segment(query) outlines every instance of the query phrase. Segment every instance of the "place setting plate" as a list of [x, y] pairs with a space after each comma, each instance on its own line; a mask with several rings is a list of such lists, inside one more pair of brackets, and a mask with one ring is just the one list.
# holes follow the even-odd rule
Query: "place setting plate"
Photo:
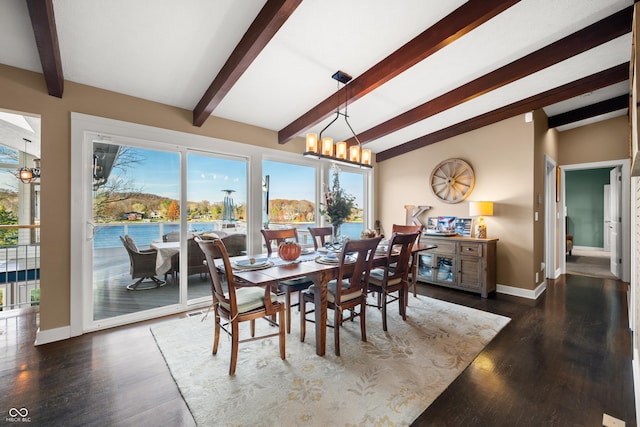
[[232, 264], [233, 268], [239, 270], [257, 270], [272, 267], [274, 263], [267, 258], [251, 258], [249, 259], [234, 261]]
[[[329, 254], [316, 257], [315, 261], [318, 263], [322, 264], [333, 265], [338, 265], [340, 262], [339, 257], [335, 254], [329, 253]], [[352, 263], [354, 263], [356, 259], [352, 256], [347, 256], [346, 261], [347, 264]]]

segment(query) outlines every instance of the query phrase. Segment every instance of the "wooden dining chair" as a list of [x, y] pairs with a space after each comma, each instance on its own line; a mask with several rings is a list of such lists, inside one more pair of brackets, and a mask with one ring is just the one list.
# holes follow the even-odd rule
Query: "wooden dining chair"
[[[244, 286], [235, 279], [227, 251], [221, 239], [204, 240], [198, 236], [194, 238], [205, 256], [210, 278], [215, 317], [214, 338], [212, 354], [217, 354], [220, 333], [221, 329], [231, 336], [232, 344], [229, 375], [234, 375], [237, 363], [239, 343], [278, 336], [279, 340], [280, 356], [284, 361], [286, 357], [284, 323], [284, 307], [277, 300], [277, 295], [272, 293], [269, 286]], [[263, 318], [272, 325], [278, 327], [278, 332], [255, 337], [255, 319]], [[239, 324], [246, 321], [250, 321], [251, 337], [241, 340], [239, 338]], [[226, 280], [226, 286], [223, 287], [223, 282], [215, 264], [215, 259], [221, 259], [224, 270], [222, 274]], [[223, 318], [227, 323], [222, 323]]]
[[331, 237], [334, 229], [330, 226], [326, 227], [308, 227], [308, 230], [312, 238], [314, 245], [315, 251], [325, 246], [327, 236]]
[[[396, 232], [399, 233], [418, 233], [415, 244], [418, 244], [419, 242], [420, 235], [424, 229], [424, 225], [406, 225], [392, 224], [392, 233]], [[413, 276], [418, 271], [413, 266], [415, 262], [417, 267], [418, 255], [417, 253], [410, 256], [409, 267], [409, 271], [412, 275], [413, 289], [414, 298], [417, 294], [417, 280], [414, 279]], [[407, 297], [405, 303], [408, 304], [408, 292]]]
[[[305, 276], [301, 276], [300, 278], [285, 280], [278, 282], [278, 286], [281, 291], [285, 293], [286, 327], [287, 333], [291, 333], [291, 307], [299, 306], [301, 299], [301, 292], [311, 286], [314, 282]], [[286, 229], [261, 229], [269, 256], [272, 254], [274, 243], [276, 248], [283, 242], [292, 240], [298, 242], [297, 228], [290, 228]], [[291, 304], [291, 292], [298, 292], [298, 303]]]
[[[369, 281], [369, 291], [377, 293], [377, 307], [382, 310], [382, 318], [383, 330], [387, 332], [387, 305], [398, 300], [400, 314], [406, 322], [406, 305], [408, 293], [408, 278], [410, 267], [410, 260], [412, 252], [412, 248], [420, 232], [408, 233], [392, 233], [386, 253], [387, 262], [384, 268], [376, 268], [371, 271]], [[395, 256], [394, 251], [400, 251]]]
[[[371, 269], [377, 245], [383, 237], [379, 236], [374, 238], [358, 240], [348, 240], [343, 247], [342, 252], [338, 255], [339, 263], [338, 273], [336, 279], [330, 281], [327, 285], [327, 308], [334, 311], [333, 325], [327, 325], [334, 328], [335, 355], [340, 356], [340, 328], [344, 321], [352, 320], [356, 317], [360, 317], [361, 340], [366, 343], [366, 302]], [[307, 291], [302, 293], [301, 308], [301, 341], [304, 341], [306, 329], [306, 302], [315, 302], [314, 293], [320, 291], [315, 283]], [[349, 317], [343, 318], [343, 310], [350, 310]], [[320, 310], [320, 307], [314, 307], [315, 310]], [[359, 312], [355, 311], [359, 306]]]
[[423, 229], [424, 227], [421, 225], [405, 225], [393, 224], [392, 227], [392, 233], [396, 232], [399, 233], [416, 233], [416, 232], [420, 233]]

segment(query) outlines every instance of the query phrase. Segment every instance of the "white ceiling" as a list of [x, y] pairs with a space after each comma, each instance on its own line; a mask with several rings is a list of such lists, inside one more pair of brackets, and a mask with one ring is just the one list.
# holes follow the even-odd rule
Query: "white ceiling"
[[[81, 0], [53, 0], [64, 79], [187, 109], [193, 110], [264, 4], [264, 0]], [[339, 69], [356, 78], [391, 53], [465, 3], [461, 0], [405, 0], [398, 2], [383, 0], [304, 0], [213, 111], [213, 115], [279, 131], [332, 94], [338, 88], [331, 75]], [[359, 133], [554, 42], [633, 4], [633, 0], [523, 0], [348, 106], [349, 120], [355, 131]], [[525, 98], [629, 61], [631, 49], [631, 33], [368, 143], [367, 147], [379, 152]], [[0, 4], [0, 63], [37, 72], [42, 71], [25, 0], [2, 0]], [[544, 108], [550, 116], [628, 93], [628, 83], [622, 83]], [[350, 137], [345, 126], [334, 126], [329, 131], [337, 140]], [[317, 132], [328, 122], [329, 118], [311, 128]], [[627, 114], [625, 109], [612, 114]]]

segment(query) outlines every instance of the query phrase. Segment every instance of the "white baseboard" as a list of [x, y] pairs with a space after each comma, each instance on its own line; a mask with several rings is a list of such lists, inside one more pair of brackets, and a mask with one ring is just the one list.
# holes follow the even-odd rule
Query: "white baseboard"
[[40, 345], [63, 340], [67, 339], [71, 337], [71, 330], [69, 325], [64, 327], [56, 328], [42, 331], [38, 328], [36, 335], [36, 339], [34, 345]]
[[604, 248], [602, 247], [596, 247], [578, 246], [574, 246], [573, 249], [584, 251], [604, 251]]
[[509, 295], [530, 299], [536, 300], [546, 289], [546, 281], [543, 281], [536, 289], [532, 290], [523, 289], [505, 285], [498, 284], [496, 288], [496, 292]]

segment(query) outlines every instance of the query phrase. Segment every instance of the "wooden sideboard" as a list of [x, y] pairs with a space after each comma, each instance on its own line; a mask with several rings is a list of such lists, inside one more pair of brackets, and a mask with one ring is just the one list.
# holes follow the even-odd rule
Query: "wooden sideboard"
[[496, 248], [498, 239], [480, 239], [456, 236], [448, 237], [423, 234], [420, 238], [420, 245], [436, 245], [436, 248], [413, 253], [413, 271], [414, 295], [416, 281], [424, 282], [457, 289], [479, 293], [485, 299], [490, 292], [496, 291]]

